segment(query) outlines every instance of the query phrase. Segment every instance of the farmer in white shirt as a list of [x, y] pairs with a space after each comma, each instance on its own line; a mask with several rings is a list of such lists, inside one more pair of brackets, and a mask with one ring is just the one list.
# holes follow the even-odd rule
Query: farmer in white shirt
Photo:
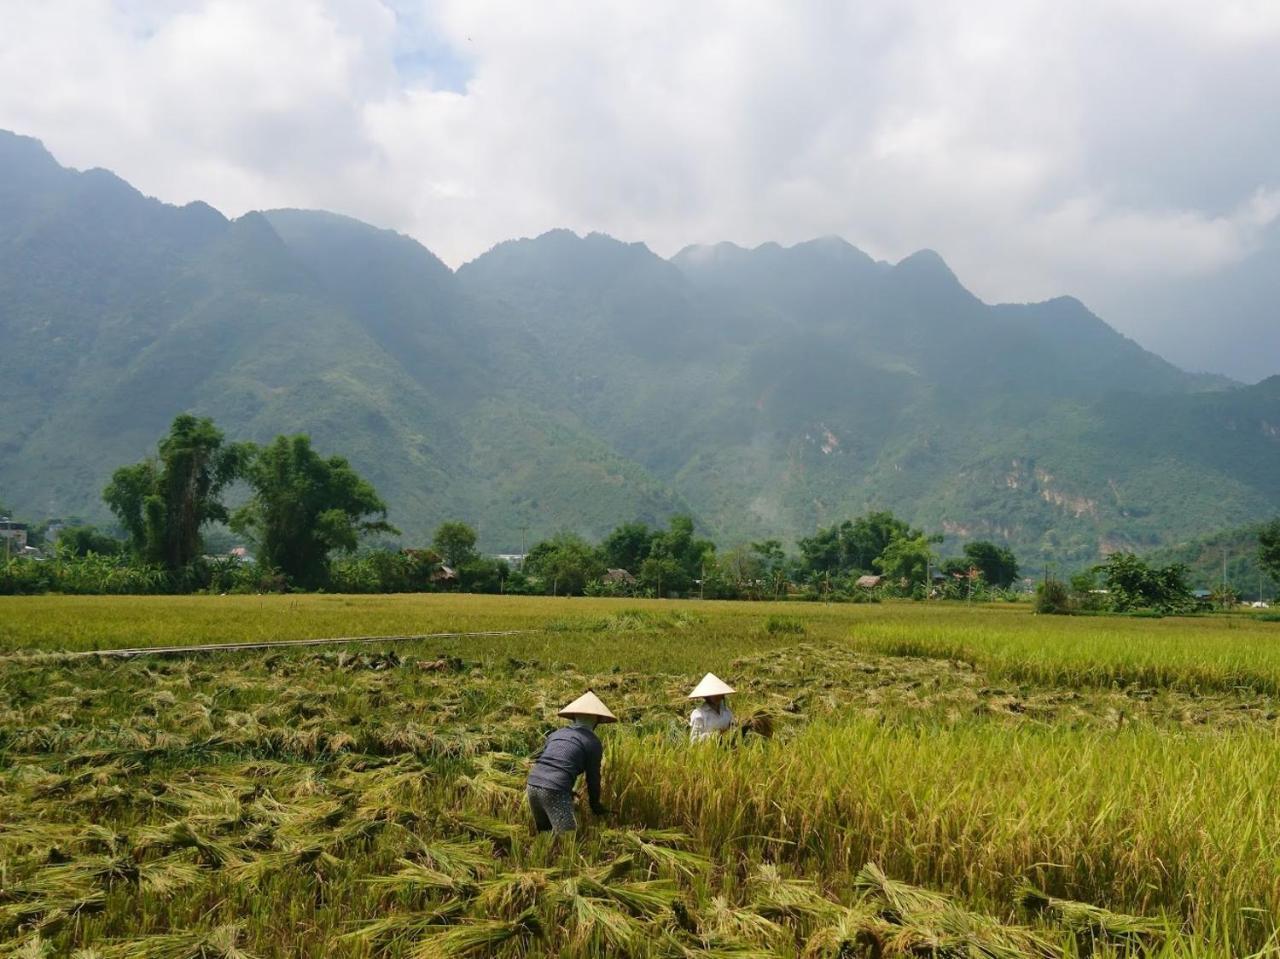
[[694, 709], [690, 717], [690, 741], [695, 743], [709, 739], [729, 729], [733, 723], [733, 715], [724, 697], [736, 691], [712, 673], [708, 673], [688, 695], [690, 699], [703, 698], [703, 703]]

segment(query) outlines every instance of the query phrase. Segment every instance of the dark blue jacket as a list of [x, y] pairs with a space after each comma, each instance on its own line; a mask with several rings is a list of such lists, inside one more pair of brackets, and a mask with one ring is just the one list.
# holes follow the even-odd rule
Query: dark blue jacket
[[585, 773], [591, 808], [596, 809], [600, 803], [600, 772], [603, 750], [601, 742], [592, 730], [581, 726], [572, 726], [555, 730], [548, 737], [541, 751], [537, 755], [528, 777], [528, 784], [557, 791], [572, 792], [578, 775]]

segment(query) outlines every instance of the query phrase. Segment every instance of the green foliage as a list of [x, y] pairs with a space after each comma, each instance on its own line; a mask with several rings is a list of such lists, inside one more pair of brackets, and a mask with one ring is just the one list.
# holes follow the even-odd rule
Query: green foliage
[[355, 555], [338, 557], [330, 562], [328, 587], [335, 592], [348, 593], [390, 593], [423, 592], [432, 588], [431, 576], [439, 568], [440, 558], [433, 550], [399, 550], [377, 549]]
[[550, 539], [537, 544], [530, 549], [524, 561], [524, 569], [527, 574], [538, 578], [542, 582], [544, 592], [555, 595], [582, 595], [588, 585], [604, 573], [605, 565], [599, 550], [574, 533], [562, 532]]
[[602, 558], [607, 568], [623, 569], [634, 574], [648, 555], [654, 538], [658, 534], [642, 522], [632, 521], [621, 525], [612, 530], [601, 543]]
[[505, 583], [510, 573], [509, 567], [503, 561], [487, 557], [477, 556], [457, 568], [459, 589], [466, 592], [483, 593], [499, 593], [504, 591]]
[[85, 556], [91, 553], [107, 556], [119, 555], [127, 549], [127, 544], [99, 530], [94, 525], [65, 526], [58, 532], [58, 546], [60, 550], [65, 550], [76, 556]]
[[1066, 585], [1061, 580], [1049, 579], [1037, 585], [1035, 604], [1035, 612], [1042, 614], [1050, 614], [1059, 615], [1068, 614], [1073, 611], [1072, 597]]
[[641, 566], [639, 580], [659, 596], [687, 594], [695, 582], [703, 577], [705, 566], [714, 563], [715, 546], [711, 541], [695, 537], [693, 519], [685, 514], [671, 517], [667, 531], [658, 533], [652, 537], [649, 554]]
[[641, 565], [637, 578], [648, 594], [660, 598], [672, 597], [687, 592], [692, 583], [692, 579], [677, 560], [671, 557], [650, 555]]
[[1101, 612], [1110, 608], [1110, 597], [1105, 589], [1100, 588], [1097, 570], [1091, 567], [1073, 574], [1069, 581], [1071, 609], [1094, 613]]
[[1240, 596], [1236, 589], [1229, 584], [1219, 584], [1210, 594], [1209, 601], [1212, 605], [1221, 610], [1232, 609], [1240, 603]]
[[371, 485], [357, 474], [342, 456], [323, 458], [312, 449], [308, 436], [277, 437], [271, 445], [251, 451], [244, 473], [253, 491], [249, 500], [235, 513], [231, 527], [252, 537], [257, 544], [261, 563], [280, 570], [293, 582], [305, 587], [321, 586], [327, 578], [329, 554], [336, 550], [354, 552], [362, 533], [397, 531], [385, 521], [386, 507]]
[[1112, 609], [1119, 612], [1137, 609], [1150, 609], [1160, 612], [1186, 611], [1194, 607], [1194, 600], [1186, 580], [1187, 568], [1181, 564], [1153, 568], [1133, 553], [1113, 553], [1105, 563], [1095, 568], [1103, 577]]
[[912, 536], [904, 535], [894, 539], [886, 545], [883, 551], [874, 561], [876, 568], [893, 583], [904, 582], [913, 586], [925, 584], [933, 557], [932, 543], [935, 541], [923, 533]]
[[1259, 561], [1274, 581], [1280, 582], [1280, 516], [1265, 524], [1258, 532], [1258, 553]]
[[1078, 596], [1089, 594], [1098, 589], [1098, 572], [1096, 568], [1091, 567], [1073, 574], [1070, 578], [1069, 584], [1072, 594]]
[[223, 489], [238, 476], [244, 465], [246, 450], [239, 446], [224, 446], [224, 437], [210, 419], [181, 414], [175, 418], [167, 435], [159, 441], [157, 458], [117, 469], [102, 496], [129, 534], [136, 554], [146, 561], [176, 571], [188, 566], [201, 552], [200, 531], [205, 524], [230, 518], [219, 498]]
[[458, 521], [449, 521], [438, 526], [433, 536], [432, 547], [441, 557], [444, 563], [455, 569], [476, 559], [478, 554], [475, 549], [477, 538], [475, 530], [465, 523]]
[[800, 539], [798, 545], [801, 553], [803, 570], [810, 574], [846, 575], [852, 573], [868, 573], [881, 568], [875, 564], [894, 540], [919, 537], [919, 532], [911, 530], [907, 523], [886, 511], [878, 511], [820, 530], [814, 536]]
[[150, 565], [132, 557], [94, 553], [78, 556], [69, 549], [61, 549], [52, 558], [40, 559], [14, 558], [0, 565], [0, 595], [33, 595], [48, 592], [83, 595], [162, 594], [192, 588], [191, 584], [197, 584], [208, 574], [202, 564], [196, 563], [176, 573], [158, 566]]
[[965, 544], [963, 551], [966, 561], [980, 571], [983, 579], [989, 585], [1001, 588], [1008, 588], [1019, 578], [1019, 568], [1016, 558], [1011, 550], [986, 541], [976, 541]]

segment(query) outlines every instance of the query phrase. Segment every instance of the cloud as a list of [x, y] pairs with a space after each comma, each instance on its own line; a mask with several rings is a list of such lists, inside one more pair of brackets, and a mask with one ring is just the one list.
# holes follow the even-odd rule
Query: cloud
[[1104, 305], [1144, 284], [1211, 273], [1247, 255], [1280, 212], [1280, 127], [1269, 121], [1280, 76], [1280, 7], [1272, 2], [986, 2], [959, 4], [906, 0], [861, 4], [782, 4], [734, 0], [513, 4], [491, 0], [207, 0], [110, 2], [106, 0], [0, 0], [0, 125], [39, 137], [67, 164], [109, 166], [145, 191], [174, 202], [203, 198], [230, 213], [280, 205], [323, 206], [412, 234], [455, 266], [503, 239], [563, 226], [643, 240], [665, 255], [693, 241], [792, 242], [832, 232], [888, 259], [933, 246], [984, 299], [1030, 299], [1071, 292]]

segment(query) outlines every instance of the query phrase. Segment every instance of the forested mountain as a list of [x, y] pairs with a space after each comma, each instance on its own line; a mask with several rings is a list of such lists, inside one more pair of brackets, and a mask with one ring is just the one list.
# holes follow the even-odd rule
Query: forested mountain
[[930, 529], [1007, 540], [1027, 557], [1083, 558], [1115, 546], [1147, 547], [1250, 521], [1280, 509], [1280, 377], [1246, 388], [1185, 373], [1123, 338], [1074, 299], [991, 307], [970, 295], [937, 255], [924, 250], [892, 266], [832, 237], [787, 248], [692, 247], [666, 261], [641, 245], [561, 231], [501, 244], [454, 273], [414, 240], [325, 212], [271, 211], [229, 220], [202, 203], [176, 208], [147, 198], [108, 172], [64, 170], [36, 141], [0, 133], [0, 497], [25, 515], [105, 516], [98, 495], [114, 467], [145, 455], [178, 410], [209, 414], [232, 437], [261, 440], [280, 432], [309, 432], [319, 450], [346, 454], [388, 500], [392, 521], [416, 540], [444, 518], [467, 518], [490, 550], [518, 548], [524, 526], [534, 538], [566, 527], [593, 536], [628, 518], [657, 522], [685, 510], [723, 542], [769, 535], [788, 540], [871, 507], [887, 507]]

